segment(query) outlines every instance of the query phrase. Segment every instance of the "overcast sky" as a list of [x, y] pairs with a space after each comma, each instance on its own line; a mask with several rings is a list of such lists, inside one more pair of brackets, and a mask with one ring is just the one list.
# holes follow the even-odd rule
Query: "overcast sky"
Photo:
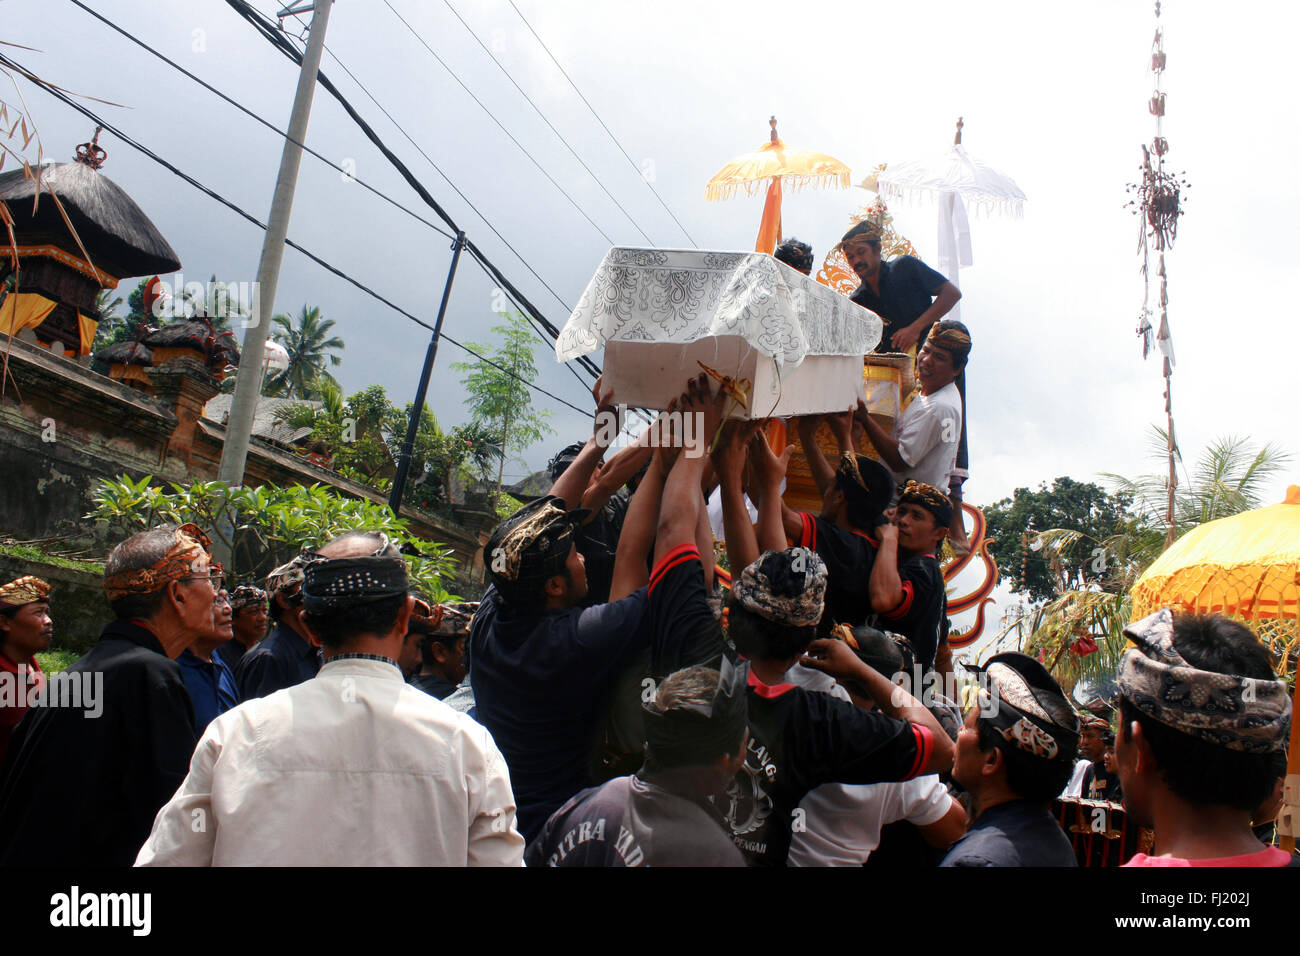
[[[1150, 427], [1164, 421], [1159, 361], [1143, 361], [1134, 329], [1142, 297], [1135, 218], [1123, 207], [1155, 125], [1145, 106], [1151, 93], [1152, 3], [1130, 0], [1069, 4], [1031, 2], [823, 3], [643, 3], [516, 0], [517, 5], [635, 161], [635, 170], [604, 133], [507, 1], [450, 1], [658, 247], [692, 246], [642, 181], [641, 168], [702, 249], [751, 249], [763, 198], [705, 203], [705, 184], [729, 158], [762, 145], [773, 113], [786, 143], [831, 154], [852, 167], [856, 183], [876, 165], [942, 153], [961, 114], [967, 151], [1013, 177], [1028, 196], [1024, 219], [972, 219], [974, 266], [961, 272], [962, 315], [975, 337], [969, 379], [971, 470], [967, 499], [981, 505], [1063, 474], [1091, 481], [1101, 472], [1160, 471], [1147, 456]], [[1296, 253], [1294, 224], [1300, 216], [1294, 167], [1300, 133], [1289, 106], [1300, 6], [1244, 1], [1230, 6], [1170, 0], [1164, 3], [1168, 160], [1193, 183], [1169, 268], [1170, 315], [1177, 355], [1173, 392], [1178, 436], [1189, 459], [1219, 435], [1240, 434], [1300, 451], [1295, 420], [1296, 305], [1285, 296]], [[559, 295], [549, 293], [327, 54], [322, 67], [468, 233], [553, 322], [560, 327], [610, 244], [557, 190], [380, 0], [337, 0], [326, 45]], [[283, 141], [65, 0], [0, 0], [1, 38], [41, 50], [7, 52], [48, 80], [128, 107], [90, 106], [207, 185], [265, 219]], [[401, 305], [433, 321], [450, 257], [447, 240], [306, 156], [288, 235]], [[104, 0], [92, 7], [280, 127], [287, 124], [297, 70], [219, 0]], [[389, 1], [616, 245], [646, 245], [645, 240], [518, 93], [442, 0]], [[275, 305], [278, 312], [318, 304], [348, 344], [339, 377], [348, 392], [378, 382], [401, 404], [413, 397], [428, 333], [288, 249]], [[253, 280], [263, 233], [107, 134], [107, 174], [130, 193], [178, 251], [187, 279]], [[326, 92], [317, 90], [308, 144], [414, 209], [420, 202]], [[818, 261], [870, 194], [853, 188], [786, 195], [784, 227], [814, 245]], [[461, 341], [488, 338], [494, 283], [463, 259], [445, 327]], [[47, 95], [24, 85], [47, 155], [64, 161], [92, 131], [87, 121]], [[428, 400], [444, 427], [468, 417], [452, 363], [465, 355], [444, 343]], [[894, 203], [896, 223], [930, 263], [937, 261], [936, 209]], [[576, 380], [539, 345], [540, 384], [584, 408], [591, 404]], [[590, 426], [573, 411], [555, 409], [556, 438], [525, 456], [533, 468]], [[1298, 461], [1268, 494], [1275, 501], [1300, 477]]]

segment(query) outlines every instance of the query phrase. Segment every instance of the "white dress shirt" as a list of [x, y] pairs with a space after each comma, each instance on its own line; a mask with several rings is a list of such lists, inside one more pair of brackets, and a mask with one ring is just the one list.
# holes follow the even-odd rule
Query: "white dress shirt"
[[159, 813], [135, 865], [439, 866], [522, 865], [524, 841], [516, 829], [514, 798], [504, 760], [485, 727], [404, 682], [396, 666], [379, 660], [347, 659], [326, 662], [315, 679], [242, 704], [212, 721], [198, 744], [186, 780]]

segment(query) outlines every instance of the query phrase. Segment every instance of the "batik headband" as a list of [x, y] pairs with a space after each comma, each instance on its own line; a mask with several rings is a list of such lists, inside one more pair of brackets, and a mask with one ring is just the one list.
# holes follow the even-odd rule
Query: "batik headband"
[[299, 595], [304, 578], [304, 569], [307, 559], [306, 555], [301, 554], [271, 571], [266, 578], [266, 589], [269, 597], [282, 596], [288, 599], [294, 599]]
[[211, 541], [196, 524], [184, 524], [174, 530], [174, 542], [165, 555], [151, 567], [122, 571], [105, 577], [103, 583], [107, 599], [112, 602], [129, 595], [149, 594], [158, 591], [171, 582], [203, 575], [196, 567], [205, 556], [210, 561], [209, 573], [222, 571], [221, 565], [211, 561]]
[[51, 585], [38, 577], [27, 575], [0, 586], [0, 609], [11, 609], [38, 602], [47, 602], [51, 592]]
[[972, 342], [969, 335], [954, 327], [941, 327], [937, 325], [932, 327], [926, 341], [934, 347], [966, 354], [971, 350]]
[[938, 526], [946, 528], [951, 524], [953, 513], [951, 502], [948, 496], [939, 489], [924, 483], [909, 480], [899, 498], [899, 504], [907, 503], [918, 505], [931, 513], [935, 518]]
[[233, 612], [252, 606], [266, 605], [268, 601], [267, 593], [262, 589], [249, 585], [241, 585], [230, 593], [229, 602]]
[[1121, 658], [1116, 675], [1120, 694], [1143, 714], [1175, 730], [1231, 750], [1255, 754], [1284, 752], [1289, 738], [1292, 705], [1285, 681], [1248, 678], [1199, 669], [1189, 664], [1175, 648], [1172, 612], [1167, 608], [1130, 625], [1124, 632], [1131, 642]]
[[983, 667], [967, 668], [983, 672], [994, 693], [982, 687], [979, 720], [996, 732], [1006, 743], [1031, 756], [1050, 762], [1068, 763], [1074, 761], [1078, 743], [1078, 720], [1063, 693], [1040, 662], [1016, 651], [996, 655]]
[[539, 587], [548, 579], [563, 572], [580, 523], [588, 513], [584, 510], [565, 511], [563, 499], [554, 496], [547, 496], [526, 505], [497, 527], [485, 547], [485, 562], [495, 583], [525, 588], [535, 585]]
[[722, 754], [733, 754], [738, 751], [748, 722], [747, 690], [749, 663], [733, 664], [724, 656], [719, 671], [719, 682], [712, 699], [708, 705], [679, 703], [667, 711], [660, 710], [653, 699], [642, 706], [649, 754], [652, 760], [666, 766], [686, 766], [707, 762]]
[[819, 622], [823, 613], [827, 579], [827, 568], [816, 552], [799, 546], [778, 552], [768, 551], [746, 567], [732, 583], [732, 598], [744, 609], [774, 623], [792, 627], [812, 626]]

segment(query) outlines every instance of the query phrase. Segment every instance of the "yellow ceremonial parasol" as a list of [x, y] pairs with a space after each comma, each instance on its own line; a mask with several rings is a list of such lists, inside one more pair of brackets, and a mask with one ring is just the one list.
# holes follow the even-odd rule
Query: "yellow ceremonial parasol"
[[[1132, 620], [1138, 620], [1166, 606], [1192, 613], [1219, 613], [1243, 620], [1279, 655], [1279, 672], [1295, 671], [1296, 652], [1300, 647], [1300, 486], [1289, 486], [1284, 502], [1203, 524], [1174, 543], [1146, 571], [1132, 589]], [[1284, 812], [1278, 823], [1284, 850], [1300, 826], [1300, 723], [1294, 720], [1295, 711], [1300, 709], [1300, 695], [1295, 700]]]
[[756, 151], [736, 158], [730, 162], [711, 179], [706, 188], [706, 201], [716, 201], [731, 198], [742, 188], [748, 195], [756, 195], [766, 184], [767, 196], [755, 248], [759, 252], [772, 253], [781, 239], [781, 206], [783, 182], [796, 191], [809, 185], [848, 188], [851, 184], [851, 171], [846, 165], [830, 156], [806, 150], [789, 148], [777, 137], [776, 120], [774, 116], [768, 120], [771, 128], [770, 141]]

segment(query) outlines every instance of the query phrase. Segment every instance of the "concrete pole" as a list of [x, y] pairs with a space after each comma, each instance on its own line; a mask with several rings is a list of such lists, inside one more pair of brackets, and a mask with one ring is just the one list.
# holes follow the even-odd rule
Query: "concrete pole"
[[259, 372], [262, 368], [280, 268], [283, 255], [302, 151], [298, 144], [304, 142], [332, 0], [315, 0], [310, 32], [302, 62], [286, 140], [284, 146], [259, 265], [253, 315], [254, 324], [245, 331], [236, 387], [227, 424], [218, 477], [232, 487], [242, 485], [251, 433], [261, 384]]

